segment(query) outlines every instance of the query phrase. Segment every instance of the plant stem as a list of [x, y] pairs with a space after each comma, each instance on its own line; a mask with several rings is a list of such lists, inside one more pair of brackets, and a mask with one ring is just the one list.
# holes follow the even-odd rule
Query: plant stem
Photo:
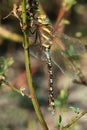
[[[26, 28], [23, 32], [24, 38], [24, 48], [25, 62], [27, 77], [28, 81], [28, 85], [31, 96], [32, 94], [31, 100], [33, 104], [36, 114], [43, 129], [44, 130], [48, 130], [48, 128], [43, 116], [40, 109], [36, 96], [33, 85], [32, 76], [31, 75], [30, 62], [29, 47], [29, 42], [27, 33]], [[26, 18], [26, 0], [22, 0], [22, 15], [23, 25], [27, 25]]]

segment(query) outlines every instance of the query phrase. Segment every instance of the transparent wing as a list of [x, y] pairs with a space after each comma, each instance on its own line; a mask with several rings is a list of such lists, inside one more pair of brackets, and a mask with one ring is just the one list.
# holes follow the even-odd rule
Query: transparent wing
[[[69, 51], [67, 52], [71, 51], [72, 55], [80, 55], [85, 52], [85, 47], [83, 43], [82, 41], [81, 43], [81, 40], [68, 36], [65, 34], [58, 35], [58, 33], [56, 33], [54, 37], [54, 39], [57, 38], [56, 43], [57, 41], [57, 45], [58, 44], [57, 40], [60, 39], [62, 46], [63, 44], [63, 49], [66, 49], [64, 51], [66, 52]], [[62, 49], [62, 48], [61, 47], [61, 49]]]
[[75, 60], [77, 62], [81, 55], [82, 54], [85, 52], [85, 48], [81, 41], [77, 39], [73, 38], [70, 37], [64, 34], [62, 34], [62, 35], [58, 37], [57, 34], [55, 34], [53, 40], [53, 44], [50, 50], [51, 56], [52, 57], [52, 61], [56, 64], [63, 73], [65, 73], [65, 71], [69, 72], [73, 74], [74, 71], [74, 74], [76, 70], [75, 69], [74, 65], [72, 64], [72, 60]]
[[30, 46], [29, 50], [31, 55], [38, 59], [42, 61], [46, 61], [46, 57], [44, 52], [40, 43], [39, 44], [35, 44]]
[[[70, 37], [64, 34], [63, 34], [60, 36], [59, 37], [56, 33], [53, 37], [52, 43], [53, 43], [51, 47], [50, 52], [52, 60], [58, 67], [62, 72], [62, 73], [69, 72], [73, 74], [73, 71], [75, 74], [75, 69], [71, 61], [71, 58], [75, 58], [76, 56], [80, 57], [81, 54], [85, 52], [85, 48], [81, 41], [77, 39], [73, 38]], [[38, 44], [34, 44], [30, 46], [30, 51], [31, 55], [32, 55], [40, 60], [45, 61], [46, 61], [46, 57], [43, 48], [42, 50], [42, 46], [41, 43], [36, 43]], [[45, 41], [46, 44], [49, 41]], [[76, 58], [75, 60], [77, 60]]]
[[54, 44], [51, 48], [50, 50], [51, 58], [54, 63], [54, 65], [55, 63], [64, 75], [66, 72], [72, 73], [75, 73], [75, 69], [73, 65], [66, 55], [64, 53], [63, 54], [59, 48], [58, 44]]

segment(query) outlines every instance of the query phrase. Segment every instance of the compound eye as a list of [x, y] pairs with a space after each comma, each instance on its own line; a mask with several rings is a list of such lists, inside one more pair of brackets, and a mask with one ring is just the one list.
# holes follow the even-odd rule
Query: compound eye
[[42, 23], [42, 18], [38, 18], [38, 22], [41, 23]]

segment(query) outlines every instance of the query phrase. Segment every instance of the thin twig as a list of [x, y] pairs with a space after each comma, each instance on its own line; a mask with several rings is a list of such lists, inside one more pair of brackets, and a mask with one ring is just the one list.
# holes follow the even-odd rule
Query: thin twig
[[10, 84], [10, 83], [5, 80], [3, 81], [4, 85], [5, 85], [9, 87], [14, 91], [22, 95], [23, 96], [27, 96], [25, 97], [31, 98], [31, 95], [26, 93], [25, 92], [25, 88], [22, 88], [18, 89], [14, 86]]
[[87, 114], [87, 111], [84, 111], [82, 112], [77, 115], [75, 115], [77, 116], [70, 120], [70, 121], [67, 125], [62, 128], [59, 129], [62, 130], [67, 130], [65, 129], [69, 128], [75, 123], [82, 117], [86, 114]]
[[21, 35], [14, 33], [11, 32], [0, 26], [0, 36], [13, 41], [18, 42], [18, 43], [23, 42], [23, 39]]

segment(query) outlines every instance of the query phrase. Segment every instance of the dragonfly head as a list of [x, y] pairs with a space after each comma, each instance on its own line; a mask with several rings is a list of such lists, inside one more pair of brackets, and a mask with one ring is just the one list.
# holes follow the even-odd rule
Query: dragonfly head
[[49, 19], [45, 16], [47, 15], [39, 15], [38, 17], [38, 21], [39, 23], [44, 25], [49, 24]]

